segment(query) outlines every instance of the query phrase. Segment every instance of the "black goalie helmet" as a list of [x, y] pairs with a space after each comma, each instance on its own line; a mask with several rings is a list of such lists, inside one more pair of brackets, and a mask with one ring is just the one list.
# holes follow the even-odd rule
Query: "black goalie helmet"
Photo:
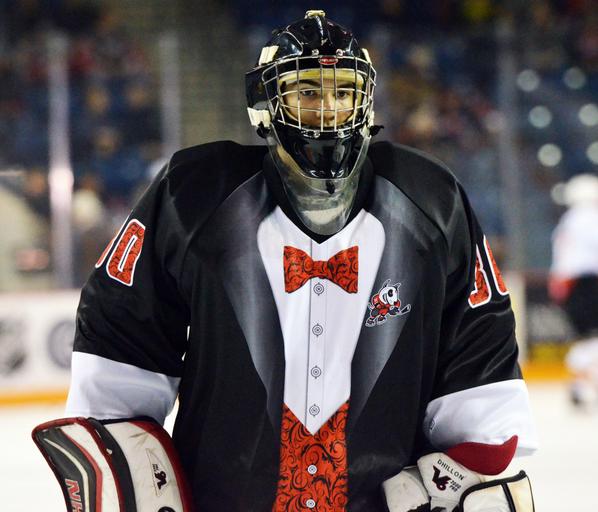
[[255, 68], [246, 74], [246, 88], [249, 116], [252, 124], [266, 140], [290, 201], [296, 212], [309, 229], [319, 234], [330, 235], [342, 229], [348, 217], [356, 194], [360, 171], [367, 152], [374, 120], [373, 97], [376, 75], [367, 50], [360, 47], [350, 31], [325, 17], [324, 11], [308, 11], [304, 19], [274, 31], [271, 39], [262, 50]]

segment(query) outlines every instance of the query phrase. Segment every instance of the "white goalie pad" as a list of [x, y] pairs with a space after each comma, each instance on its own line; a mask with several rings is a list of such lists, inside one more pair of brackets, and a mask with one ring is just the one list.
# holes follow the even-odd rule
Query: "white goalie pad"
[[100, 421], [90, 418], [64, 418], [39, 425], [32, 431], [32, 437], [57, 477], [64, 496], [68, 512], [192, 512], [192, 503], [187, 484], [170, 436], [158, 423], [148, 418], [124, 420]]

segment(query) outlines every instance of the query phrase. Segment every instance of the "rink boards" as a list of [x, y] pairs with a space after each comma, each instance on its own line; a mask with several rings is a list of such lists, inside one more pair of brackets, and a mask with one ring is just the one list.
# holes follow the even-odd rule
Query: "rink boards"
[[80, 292], [77, 290], [46, 293], [20, 293], [0, 295], [0, 405], [17, 403], [62, 400], [66, 396], [70, 375], [70, 359], [75, 328], [75, 314]]

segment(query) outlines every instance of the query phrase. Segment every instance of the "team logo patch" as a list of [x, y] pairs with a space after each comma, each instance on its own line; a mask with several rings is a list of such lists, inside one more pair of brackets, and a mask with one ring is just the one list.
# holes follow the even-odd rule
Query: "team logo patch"
[[379, 290], [371, 299], [368, 305], [369, 311], [369, 316], [366, 320], [365, 325], [371, 327], [385, 323], [390, 315], [392, 317], [404, 315], [411, 310], [411, 305], [409, 304], [403, 306], [399, 297], [399, 290], [401, 283], [391, 284], [391, 280], [387, 279]]

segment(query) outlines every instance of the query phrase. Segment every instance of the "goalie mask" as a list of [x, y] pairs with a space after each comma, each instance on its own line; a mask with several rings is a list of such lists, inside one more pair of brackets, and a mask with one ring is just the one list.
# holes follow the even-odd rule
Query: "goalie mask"
[[351, 32], [326, 18], [323, 11], [308, 11], [305, 18], [273, 33], [272, 39], [262, 50], [256, 67], [245, 76], [249, 116], [252, 124], [266, 140], [290, 202], [302, 222], [313, 232], [323, 235], [331, 235], [342, 229], [348, 218], [356, 195], [360, 169], [366, 156], [373, 125], [373, 93], [375, 85], [375, 74], [367, 50], [360, 48]]

